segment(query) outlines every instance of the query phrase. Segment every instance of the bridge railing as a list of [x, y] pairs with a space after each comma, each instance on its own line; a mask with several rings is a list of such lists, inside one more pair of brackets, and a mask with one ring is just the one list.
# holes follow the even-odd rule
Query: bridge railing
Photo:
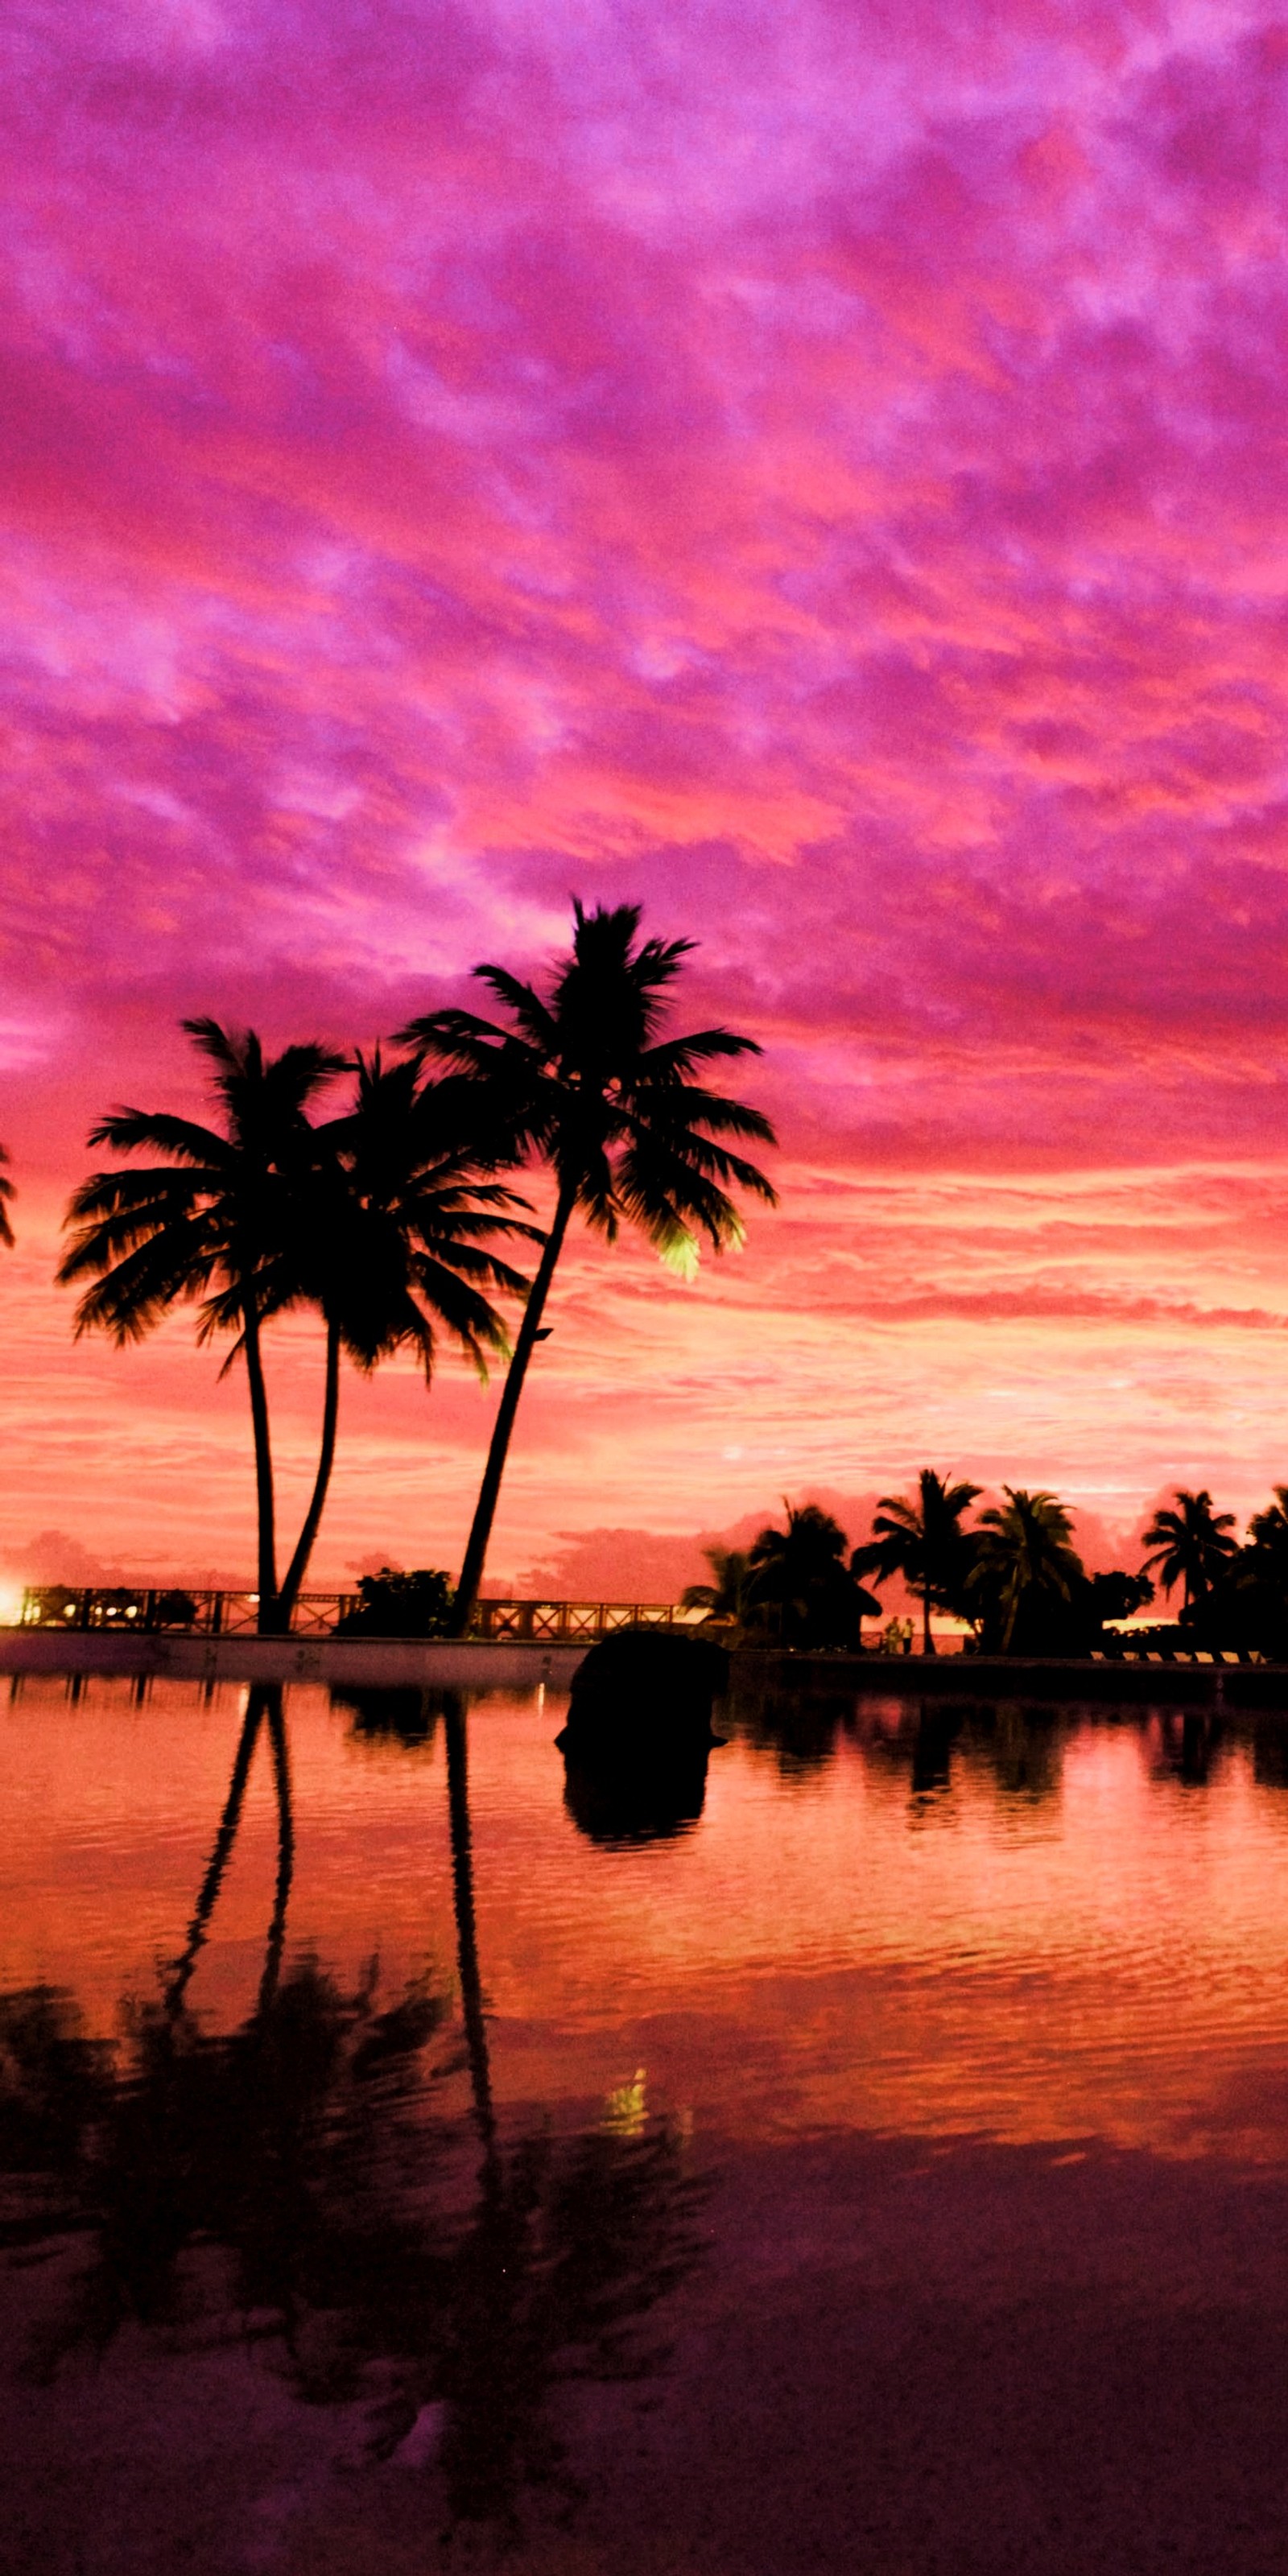
[[691, 1624], [691, 1615], [671, 1604], [485, 1599], [478, 1603], [470, 1634], [491, 1639], [511, 1638], [524, 1641], [575, 1642], [598, 1639], [624, 1626], [643, 1625], [669, 1628]]
[[[258, 1625], [258, 1593], [202, 1588], [33, 1586], [25, 1590], [19, 1622], [24, 1627], [64, 1631], [164, 1632], [213, 1636], [254, 1634]], [[469, 1630], [472, 1637], [520, 1642], [592, 1642], [627, 1625], [673, 1627], [691, 1624], [692, 1615], [667, 1604], [513, 1599], [482, 1599]], [[361, 1595], [355, 1591], [304, 1593], [297, 1599], [290, 1622], [290, 1633], [315, 1636], [332, 1633], [341, 1619], [362, 1606]]]

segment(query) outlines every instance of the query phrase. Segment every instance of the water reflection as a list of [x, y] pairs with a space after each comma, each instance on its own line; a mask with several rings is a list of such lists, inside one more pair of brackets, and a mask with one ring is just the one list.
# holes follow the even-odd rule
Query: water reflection
[[[115, 2040], [90, 2035], [72, 1993], [42, 1986], [0, 1998], [0, 2244], [32, 2249], [72, 2238], [84, 2251], [72, 2284], [53, 2299], [27, 2364], [48, 2381], [83, 2351], [103, 2356], [127, 2324], [163, 2332], [177, 2372], [185, 2351], [253, 2342], [302, 2402], [320, 2406], [363, 2404], [367, 2455], [435, 2464], [449, 2516], [516, 2523], [524, 2485], [565, 2478], [552, 2395], [569, 2378], [642, 2376], [662, 2358], [652, 2313], [697, 2259], [700, 2186], [674, 2122], [611, 2105], [589, 2133], [558, 2137], [542, 2116], [500, 2124], [494, 2107], [474, 1905], [466, 1708], [459, 1694], [442, 1695], [464, 2061], [453, 2041], [451, 1995], [432, 1971], [383, 2000], [375, 1960], [347, 1981], [309, 1955], [284, 1963], [295, 1846], [288, 1733], [280, 1688], [250, 1692], [224, 1801], [183, 1949], [154, 2001], [122, 2000]], [[236, 1842], [257, 1750], [267, 1742], [277, 1821], [276, 1880], [255, 2007], [231, 2032], [210, 2033], [194, 2008], [193, 1985]], [[470, 2078], [469, 2110], [456, 2107], [462, 2061]]]
[[1162, 1710], [1156, 1719], [1160, 1775], [1169, 1776], [1190, 1787], [1207, 1787], [1211, 1781], [1227, 1733], [1223, 1716], [1209, 1709]]
[[729, 1720], [750, 1745], [773, 1754], [779, 1775], [786, 1781], [804, 1781], [822, 1772], [832, 1761], [841, 1735], [853, 1736], [857, 1724], [854, 1694], [816, 1688], [788, 1688], [756, 1678], [739, 1678], [727, 1705]]
[[704, 1809], [710, 1747], [704, 1745], [687, 1750], [672, 1750], [655, 1757], [639, 1756], [629, 1762], [596, 1763], [583, 1760], [569, 1747], [564, 1750], [566, 1810], [580, 1832], [593, 1842], [612, 1848], [676, 1839], [697, 1824]]
[[427, 1749], [434, 1744], [441, 1711], [441, 1693], [424, 1687], [332, 1685], [330, 1691], [331, 1704], [351, 1713], [352, 1733], [357, 1739], [401, 1745], [410, 1749]]
[[852, 1691], [740, 1681], [727, 1705], [728, 1721], [750, 1748], [772, 1754], [779, 1778], [790, 1788], [819, 1780], [833, 1764], [842, 1744], [882, 1766], [908, 1772], [910, 1800], [924, 1813], [952, 1792], [957, 1762], [990, 1772], [1003, 1796], [1036, 1803], [1058, 1795], [1069, 1712], [1048, 1705], [1015, 1701], [973, 1702], [943, 1695], [888, 1703], [863, 1702]]

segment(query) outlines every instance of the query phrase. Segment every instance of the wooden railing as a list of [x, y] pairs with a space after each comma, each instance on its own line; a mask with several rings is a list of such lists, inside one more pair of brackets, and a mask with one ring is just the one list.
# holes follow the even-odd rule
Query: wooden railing
[[[33, 1586], [24, 1591], [20, 1625], [70, 1632], [100, 1630], [242, 1636], [257, 1632], [259, 1595], [223, 1589]], [[591, 1642], [630, 1624], [669, 1627], [691, 1624], [691, 1615], [669, 1604], [501, 1599], [479, 1602], [469, 1634], [477, 1638], [530, 1642]], [[332, 1632], [341, 1618], [362, 1606], [359, 1592], [308, 1592], [297, 1599], [290, 1622], [291, 1634], [321, 1635]]]
[[668, 1628], [692, 1624], [693, 1615], [668, 1604], [617, 1603], [537, 1600], [483, 1600], [478, 1603], [470, 1633], [479, 1637], [528, 1641], [573, 1642], [598, 1639], [623, 1627], [642, 1625]]

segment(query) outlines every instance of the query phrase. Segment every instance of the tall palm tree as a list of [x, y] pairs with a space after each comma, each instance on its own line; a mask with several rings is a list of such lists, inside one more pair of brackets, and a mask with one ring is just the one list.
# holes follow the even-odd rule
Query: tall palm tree
[[457, 1081], [423, 1082], [417, 1056], [386, 1064], [379, 1051], [355, 1056], [356, 1095], [349, 1109], [316, 1131], [315, 1158], [300, 1196], [299, 1223], [283, 1256], [280, 1283], [266, 1282], [270, 1311], [308, 1299], [326, 1320], [326, 1355], [322, 1440], [312, 1496], [279, 1600], [284, 1625], [301, 1587], [322, 1516], [336, 1450], [341, 1352], [365, 1375], [400, 1348], [415, 1352], [427, 1387], [432, 1383], [439, 1333], [445, 1331], [486, 1381], [488, 1353], [508, 1359], [511, 1347], [504, 1322], [482, 1291], [489, 1287], [523, 1299], [529, 1283], [482, 1240], [498, 1236], [544, 1244], [544, 1233], [508, 1212], [527, 1203], [482, 1172], [479, 1143], [470, 1118], [470, 1086]]
[[660, 1035], [668, 993], [693, 943], [639, 939], [640, 906], [588, 911], [576, 902], [573, 943], [546, 996], [497, 965], [474, 970], [511, 1015], [507, 1026], [459, 1009], [425, 1014], [401, 1033], [402, 1041], [433, 1053], [485, 1087], [481, 1100], [514, 1159], [535, 1158], [548, 1163], [558, 1184], [554, 1215], [506, 1377], [457, 1591], [456, 1628], [463, 1634], [474, 1610], [520, 1395], [570, 1222], [576, 1210], [610, 1243], [625, 1223], [633, 1224], [681, 1276], [693, 1275], [701, 1235], [718, 1251], [742, 1240], [743, 1226], [726, 1184], [733, 1184], [772, 1205], [776, 1196], [762, 1172], [718, 1139], [775, 1141], [769, 1122], [756, 1110], [703, 1087], [693, 1076], [709, 1063], [760, 1052], [752, 1040], [718, 1027], [666, 1039]]
[[77, 1307], [75, 1334], [104, 1329], [119, 1346], [142, 1339], [178, 1303], [201, 1301], [200, 1341], [231, 1328], [247, 1369], [256, 1469], [259, 1628], [270, 1632], [277, 1624], [275, 1495], [261, 1334], [266, 1314], [288, 1302], [285, 1273], [302, 1175], [312, 1164], [314, 1148], [308, 1109], [346, 1060], [315, 1043], [291, 1046], [269, 1059], [255, 1033], [231, 1034], [210, 1018], [181, 1023], [213, 1069], [213, 1088], [224, 1118], [221, 1130], [166, 1112], [119, 1108], [94, 1127], [89, 1141], [124, 1154], [161, 1154], [164, 1162], [92, 1174], [72, 1196], [68, 1218], [73, 1240], [57, 1275], [64, 1284], [93, 1280]]
[[1055, 1602], [1070, 1604], [1084, 1570], [1072, 1542], [1072, 1522], [1069, 1514], [1050, 1491], [1003, 1488], [1006, 1502], [981, 1514], [979, 1555], [968, 1579], [970, 1588], [986, 1597], [991, 1591], [1002, 1615], [1001, 1651], [1010, 1653], [1022, 1615]]
[[965, 1590], [975, 1555], [976, 1541], [962, 1526], [963, 1516], [983, 1489], [965, 1480], [954, 1483], [927, 1467], [920, 1471], [915, 1501], [903, 1496], [881, 1497], [873, 1523], [873, 1542], [855, 1551], [851, 1564], [857, 1575], [872, 1574], [880, 1582], [899, 1575], [921, 1599], [924, 1655], [936, 1652], [930, 1624], [931, 1607], [961, 1614], [965, 1609]]
[[1205, 1598], [1237, 1552], [1237, 1542], [1230, 1534], [1236, 1518], [1232, 1513], [1214, 1513], [1209, 1490], [1174, 1489], [1177, 1509], [1159, 1507], [1145, 1535], [1144, 1568], [1155, 1569], [1169, 1595], [1178, 1581], [1183, 1585], [1183, 1606], [1186, 1611]]
[[[72, 1200], [73, 1242], [58, 1276], [66, 1281], [94, 1278], [77, 1311], [77, 1333], [99, 1326], [120, 1343], [140, 1338], [180, 1301], [201, 1300], [200, 1340], [230, 1332], [249, 1378], [257, 1480], [260, 1632], [285, 1630], [309, 1565], [336, 1454], [341, 1353], [366, 1373], [397, 1348], [414, 1347], [428, 1383], [435, 1363], [435, 1325], [444, 1327], [484, 1374], [487, 1349], [508, 1356], [506, 1327], [480, 1290], [483, 1282], [522, 1297], [527, 1283], [478, 1241], [487, 1234], [543, 1236], [503, 1212], [520, 1201], [481, 1172], [464, 1125], [464, 1085], [418, 1085], [418, 1065], [356, 1058], [357, 1098], [342, 1115], [318, 1127], [306, 1114], [322, 1088], [350, 1062], [313, 1045], [267, 1060], [253, 1032], [239, 1039], [207, 1020], [183, 1024], [215, 1066], [215, 1087], [226, 1116], [224, 1134], [168, 1115], [118, 1110], [90, 1138], [127, 1153], [159, 1150], [172, 1158], [166, 1165], [92, 1175]], [[262, 1347], [263, 1328], [273, 1318], [301, 1305], [317, 1307], [327, 1327], [322, 1435], [312, 1494], [284, 1582], [278, 1587], [274, 1474]]]
[[[0, 1172], [0, 1245], [12, 1249], [15, 1241], [7, 1205], [16, 1196], [14, 1183]], [[0, 1166], [7, 1166], [10, 1159], [6, 1150], [0, 1146]]]

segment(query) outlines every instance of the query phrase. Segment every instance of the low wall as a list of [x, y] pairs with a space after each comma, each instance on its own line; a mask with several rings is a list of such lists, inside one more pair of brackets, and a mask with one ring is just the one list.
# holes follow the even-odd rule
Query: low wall
[[[233, 1636], [0, 1629], [0, 1674], [94, 1674], [241, 1681], [310, 1681], [371, 1687], [402, 1686], [477, 1689], [567, 1688], [590, 1646], [514, 1642]], [[919, 1699], [954, 1696], [985, 1700], [1078, 1701], [1131, 1706], [1156, 1704], [1288, 1709], [1288, 1666], [967, 1657], [959, 1654], [888, 1656], [743, 1647], [732, 1657], [734, 1679], [780, 1687], [835, 1687]]]
[[70, 1633], [20, 1628], [0, 1631], [0, 1674], [94, 1674], [241, 1681], [312, 1681], [373, 1687], [402, 1685], [471, 1688], [526, 1688], [545, 1682], [567, 1688], [589, 1647], [510, 1642], [233, 1636], [217, 1638], [187, 1634]]

